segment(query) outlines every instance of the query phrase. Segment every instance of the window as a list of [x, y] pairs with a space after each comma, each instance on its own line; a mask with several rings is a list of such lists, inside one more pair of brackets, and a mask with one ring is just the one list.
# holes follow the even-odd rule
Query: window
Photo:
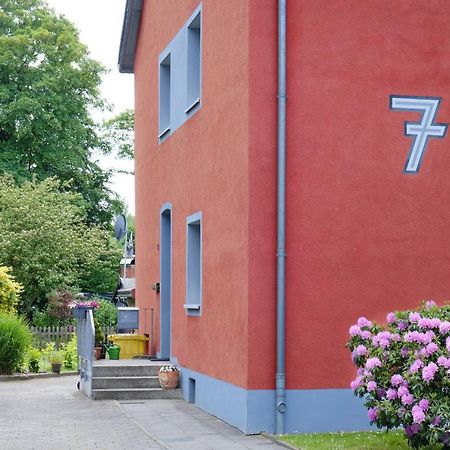
[[201, 107], [201, 86], [202, 44], [201, 40], [202, 30], [202, 5], [199, 5], [181, 28], [159, 55], [159, 127], [158, 131], [159, 143], [163, 142], [198, 111]]
[[170, 112], [171, 98], [171, 56], [170, 53], [161, 61], [159, 68], [159, 138], [162, 139], [170, 130], [170, 122], [171, 116]]
[[201, 213], [197, 213], [187, 218], [186, 263], [186, 303], [184, 306], [189, 315], [200, 315], [202, 291], [202, 244]]
[[201, 56], [201, 12], [199, 12], [188, 26], [187, 31], [187, 74], [186, 97], [186, 113], [191, 112], [195, 106], [197, 106], [200, 102]]

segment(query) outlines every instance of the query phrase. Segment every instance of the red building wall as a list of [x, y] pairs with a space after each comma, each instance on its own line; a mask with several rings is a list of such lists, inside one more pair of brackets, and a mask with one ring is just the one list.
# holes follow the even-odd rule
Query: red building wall
[[[449, 42], [447, 35], [450, 13], [446, 1], [372, 0], [367, 1], [289, 0], [288, 4], [287, 211], [286, 381], [289, 391], [347, 388], [355, 373], [345, 344], [349, 327], [361, 314], [382, 322], [389, 310], [414, 307], [423, 299], [445, 300], [450, 287], [449, 264], [450, 215], [446, 207], [449, 196], [448, 169], [450, 165], [449, 139], [430, 138], [419, 173], [403, 173], [412, 138], [404, 136], [404, 122], [420, 121], [420, 113], [389, 110], [390, 95], [443, 97], [435, 122], [449, 122], [450, 114]], [[202, 1], [202, 107], [166, 140], [158, 143], [158, 57], [198, 5], [197, 0], [144, 2], [135, 65], [136, 93], [137, 303], [144, 308], [155, 308], [155, 340], [158, 344], [159, 297], [150, 287], [159, 277], [159, 211], [164, 202], [172, 202], [173, 240], [173, 353], [182, 367], [251, 390], [274, 390], [275, 384], [276, 264], [276, 190], [277, 0]], [[202, 211], [203, 249], [203, 301], [201, 318], [187, 316], [185, 310], [186, 216]]]
[[[248, 184], [248, 4], [239, 0], [224, 2], [204, 1], [202, 13], [202, 87], [201, 108], [162, 143], [158, 143], [158, 58], [198, 5], [198, 1], [167, 0], [159, 2], [144, 2], [135, 65], [136, 109], [136, 154], [137, 302], [141, 308], [155, 308], [155, 344], [159, 343], [159, 296], [151, 288], [152, 283], [159, 280], [159, 210], [166, 201], [172, 203], [173, 269], [172, 294], [172, 351], [181, 366], [242, 386], [246, 386], [247, 366], [248, 306]], [[188, 317], [184, 309], [186, 284], [186, 216], [202, 211], [203, 255], [202, 317]]]
[[[347, 388], [354, 372], [345, 344], [349, 327], [361, 314], [383, 322], [389, 310], [414, 307], [424, 299], [446, 300], [450, 288], [449, 266], [450, 214], [446, 205], [450, 196], [448, 173], [450, 165], [449, 139], [430, 138], [420, 171], [415, 174], [402, 173], [412, 140], [403, 135], [404, 122], [420, 121], [420, 113], [389, 110], [389, 98], [392, 94], [443, 97], [435, 122], [448, 122], [450, 118], [449, 41], [447, 37], [450, 12], [446, 1], [316, 1], [288, 1], [287, 212], [287, 288], [286, 333], [287, 389]], [[255, 1], [251, 3], [250, 62], [250, 228], [250, 316], [259, 318], [251, 326], [249, 341], [252, 377], [251, 388], [273, 388], [274, 359], [267, 361], [268, 370], [262, 374], [258, 353], [262, 346], [270, 354], [274, 353], [275, 232], [276, 58], [276, 1]]]

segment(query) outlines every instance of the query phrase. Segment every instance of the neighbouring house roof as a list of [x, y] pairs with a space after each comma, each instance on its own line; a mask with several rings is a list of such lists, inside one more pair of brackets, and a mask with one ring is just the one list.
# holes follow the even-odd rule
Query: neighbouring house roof
[[121, 37], [118, 62], [119, 71], [122, 73], [134, 73], [134, 63], [137, 39], [143, 4], [143, 0], [127, 0], [126, 5]]

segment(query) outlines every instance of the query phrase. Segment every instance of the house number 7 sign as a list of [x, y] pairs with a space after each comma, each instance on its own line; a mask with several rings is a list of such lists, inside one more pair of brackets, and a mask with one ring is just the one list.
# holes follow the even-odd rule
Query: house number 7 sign
[[448, 127], [448, 123], [433, 123], [438, 110], [441, 99], [440, 97], [420, 97], [410, 96], [390, 95], [390, 108], [393, 110], [402, 110], [422, 113], [420, 122], [405, 122], [405, 136], [412, 137], [413, 139], [404, 169], [404, 173], [414, 173], [418, 172], [430, 137], [442, 138], [445, 137]]

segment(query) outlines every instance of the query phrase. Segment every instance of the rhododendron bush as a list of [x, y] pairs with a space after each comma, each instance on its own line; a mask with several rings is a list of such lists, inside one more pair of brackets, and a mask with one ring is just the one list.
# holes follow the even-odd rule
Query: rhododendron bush
[[356, 324], [350, 327], [350, 337], [347, 347], [352, 351], [352, 359], [357, 369], [357, 376], [350, 384], [356, 396], [364, 398], [370, 422], [380, 428], [384, 427], [391, 428], [403, 427], [410, 446], [417, 448], [425, 445], [442, 444], [446, 449], [450, 447], [450, 305], [439, 307], [432, 301], [428, 301], [421, 309], [414, 311], [403, 311], [387, 314], [387, 325], [378, 325], [361, 316]]

